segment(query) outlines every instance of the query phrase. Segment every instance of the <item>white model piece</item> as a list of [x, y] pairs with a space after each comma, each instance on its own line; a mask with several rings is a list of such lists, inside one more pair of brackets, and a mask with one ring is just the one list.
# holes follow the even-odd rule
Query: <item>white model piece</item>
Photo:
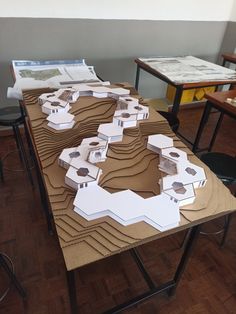
[[50, 99], [55, 97], [55, 95], [56, 97], [55, 92], [50, 92], [52, 93], [44, 93], [39, 96], [38, 101], [40, 105], [42, 105], [46, 102], [50, 102]]
[[38, 100], [40, 105], [42, 105], [49, 102], [55, 105], [62, 106], [60, 107], [65, 107], [67, 106], [69, 102], [58, 98], [58, 91], [54, 91], [56, 92], [49, 93], [45, 93], [39, 96]]
[[173, 161], [169, 159], [165, 158], [163, 158], [160, 154], [159, 157], [159, 170], [161, 170], [161, 171], [166, 173], [170, 175], [174, 175], [177, 174], [177, 167], [176, 162]]
[[74, 201], [74, 210], [86, 219], [91, 220], [101, 218], [105, 216], [109, 216], [124, 226], [139, 222], [144, 221], [151, 225], [158, 230], [163, 231], [177, 226], [180, 220], [179, 207], [169, 196], [163, 194], [146, 199], [144, 199], [137, 194], [129, 190], [125, 190], [117, 193], [110, 193], [106, 191], [101, 187], [95, 185], [83, 190], [78, 190], [77, 194]]
[[186, 161], [188, 160], [187, 155], [187, 153], [182, 150], [179, 149], [174, 147], [168, 147], [170, 148], [165, 148], [161, 149], [161, 157], [169, 159], [175, 162], [181, 162]]
[[102, 139], [98, 137], [89, 137], [91, 138], [86, 138], [82, 140], [81, 145], [80, 144], [81, 149], [87, 150], [87, 158], [84, 159], [87, 160], [91, 163], [103, 162], [105, 161], [108, 148], [108, 141]]
[[55, 92], [56, 96], [58, 99], [69, 103], [73, 103], [76, 102], [80, 95], [79, 91], [74, 88], [66, 88], [62, 89], [59, 89], [59, 90]]
[[42, 112], [48, 115], [52, 114], [53, 113], [64, 113], [68, 112], [71, 108], [71, 105], [70, 107], [69, 103], [64, 107], [60, 106], [60, 103], [58, 102], [50, 102], [46, 101], [42, 106]]
[[72, 166], [70, 166], [66, 174], [65, 179], [65, 183], [69, 186], [76, 190], [82, 188], [87, 187], [92, 184], [97, 184], [101, 174], [102, 174], [102, 170], [95, 166], [83, 160], [78, 161], [77, 159], [76, 162], [76, 169], [73, 165], [75, 160], [72, 160]]
[[47, 118], [48, 122], [49, 120], [48, 126], [56, 130], [61, 130], [73, 128], [75, 122], [74, 119], [74, 115], [73, 115], [69, 113], [51, 113]]
[[76, 159], [82, 160], [86, 160], [88, 155], [88, 152], [80, 148], [82, 147], [80, 146], [77, 147], [69, 148], [63, 150], [59, 157], [58, 162], [60, 166], [66, 169], [67, 169], [70, 167], [72, 160]]
[[192, 204], [194, 201], [196, 196], [195, 193], [194, 188], [192, 184], [184, 185], [180, 182], [174, 182], [172, 186], [173, 187], [172, 189], [163, 191], [164, 194], [166, 194], [172, 198], [170, 199], [172, 199], [180, 205], [178, 206], [184, 206], [190, 204]]
[[141, 120], [148, 119], [149, 115], [149, 108], [148, 106], [144, 106], [140, 104], [139, 105], [139, 100], [136, 98], [132, 97], [128, 96], [130, 97], [119, 97], [118, 101], [117, 102], [117, 106], [116, 110], [114, 114], [114, 117], [118, 117], [119, 116], [123, 113], [129, 113], [130, 115], [134, 115], [136, 116], [136, 120]]
[[177, 174], [173, 175], [168, 175], [162, 178], [160, 181], [161, 190], [164, 191], [166, 190], [173, 189], [173, 185], [175, 182], [179, 182], [183, 184], [184, 186], [189, 184], [193, 184], [194, 188], [199, 188], [204, 186], [206, 182], [206, 177], [204, 169], [196, 165], [189, 162], [190, 161], [184, 162], [184, 161], [177, 164]]
[[134, 127], [137, 125], [137, 121], [140, 120], [147, 119], [149, 115], [149, 108], [144, 106], [140, 105], [138, 100], [139, 99], [128, 96], [130, 97], [119, 97], [119, 99], [117, 102], [117, 106], [116, 110], [114, 114], [113, 121], [115, 124], [124, 128]]
[[137, 115], [133, 115], [131, 114], [127, 111], [124, 111], [126, 112], [122, 112], [119, 116], [113, 118], [113, 122], [114, 124], [123, 128], [135, 127], [137, 124]]
[[173, 139], [171, 139], [171, 138], [161, 134], [154, 134], [156, 135], [152, 135], [148, 136], [148, 140], [147, 147], [148, 149], [153, 151], [159, 154], [160, 154], [162, 149], [170, 147], [173, 147]]
[[116, 99], [117, 99], [121, 96], [125, 96], [130, 94], [130, 90], [122, 88], [113, 88], [109, 86], [95, 86], [97, 87], [92, 87], [91, 89], [93, 93], [93, 97], [101, 98], [110, 97]]
[[108, 123], [104, 124], [101, 124], [98, 129], [98, 137], [107, 141], [109, 142], [107, 143], [112, 143], [122, 141], [123, 137], [123, 128], [119, 126], [117, 126], [113, 123]]

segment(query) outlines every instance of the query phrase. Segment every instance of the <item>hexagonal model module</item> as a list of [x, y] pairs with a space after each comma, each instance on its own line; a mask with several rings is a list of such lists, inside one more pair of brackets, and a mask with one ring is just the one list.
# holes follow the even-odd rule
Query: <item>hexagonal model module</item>
[[56, 130], [60, 130], [69, 129], [73, 127], [75, 122], [74, 119], [74, 115], [73, 115], [69, 113], [53, 113], [48, 116], [47, 119], [49, 121], [48, 126]]
[[98, 129], [98, 137], [103, 139], [109, 142], [109, 143], [122, 141], [123, 137], [123, 128], [115, 125], [112, 123], [108, 123], [104, 124], [101, 124]]
[[160, 134], [154, 134], [156, 135], [152, 135], [148, 136], [148, 140], [147, 147], [148, 149], [153, 151], [159, 154], [160, 154], [162, 149], [166, 148], [173, 147], [173, 139], [170, 138], [164, 135]]

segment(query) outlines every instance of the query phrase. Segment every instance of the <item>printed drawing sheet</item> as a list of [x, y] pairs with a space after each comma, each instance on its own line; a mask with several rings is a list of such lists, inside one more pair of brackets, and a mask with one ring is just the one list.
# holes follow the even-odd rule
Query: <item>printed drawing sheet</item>
[[165, 76], [173, 82], [177, 84], [186, 83], [192, 83], [196, 82], [213, 81], [236, 80], [236, 73], [235, 71], [195, 57], [191, 56], [186, 56], [182, 57], [169, 57], [139, 58], [139, 59], [153, 69], [159, 72]]
[[13, 88], [9, 88], [8, 93], [8, 98], [15, 98], [19, 99], [21, 95], [22, 90], [48, 87], [55, 88], [60, 88], [80, 83], [87, 83], [100, 82], [100, 81], [96, 74], [93, 66], [86, 65], [85, 60], [81, 59], [82, 60], [66, 60], [42, 61], [16, 60], [12, 61], [12, 65], [15, 76], [15, 84]]

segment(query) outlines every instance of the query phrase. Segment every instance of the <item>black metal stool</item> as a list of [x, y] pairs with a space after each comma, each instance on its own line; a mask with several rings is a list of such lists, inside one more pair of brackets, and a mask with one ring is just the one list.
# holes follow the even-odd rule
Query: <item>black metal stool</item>
[[178, 131], [179, 125], [180, 124], [179, 120], [176, 115], [171, 112], [161, 111], [158, 110], [157, 112], [165, 118], [168, 122], [173, 132], [176, 133]]
[[[26, 131], [26, 127], [25, 116], [19, 106], [10, 106], [6, 107], [0, 108], [0, 126], [8, 127], [12, 127], [17, 146], [19, 153], [20, 158], [22, 161], [27, 171], [28, 176], [30, 181], [33, 187], [33, 178], [31, 172], [29, 163], [26, 152], [20, 132], [19, 127], [20, 125], [24, 125]], [[0, 170], [0, 174], [2, 181], [3, 179], [3, 166], [1, 161]], [[27, 132], [25, 136], [28, 136]]]
[[[207, 165], [226, 186], [236, 184], [236, 158], [226, 154], [218, 152], [208, 152], [210, 153], [206, 153], [201, 156], [201, 160]], [[223, 235], [220, 246], [223, 246], [225, 242], [228, 233], [230, 222], [232, 215], [233, 214], [228, 214], [230, 215], [225, 216], [225, 224], [223, 230]]]

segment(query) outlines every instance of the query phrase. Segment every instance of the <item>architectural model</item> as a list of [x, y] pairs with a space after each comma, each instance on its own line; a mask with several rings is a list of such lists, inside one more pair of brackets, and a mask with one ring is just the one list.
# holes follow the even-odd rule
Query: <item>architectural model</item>
[[[159, 155], [159, 168], [163, 175], [159, 182], [161, 194], [145, 199], [129, 189], [114, 193], [110, 193], [98, 185], [102, 172], [97, 163], [106, 161], [109, 144], [122, 141], [124, 128], [137, 127], [138, 121], [149, 118], [149, 108], [140, 104], [137, 98], [129, 96], [129, 90], [99, 84], [93, 85], [82, 84], [69, 89], [62, 89], [55, 92], [41, 95], [40, 100], [43, 110], [48, 112], [48, 125], [56, 130], [60, 130], [73, 127], [74, 123], [74, 116], [65, 111], [81, 96], [91, 96], [99, 98], [113, 97], [117, 103], [112, 122], [99, 125], [96, 137], [85, 138], [78, 147], [64, 149], [59, 157], [59, 165], [66, 169], [65, 180], [66, 184], [77, 191], [74, 203], [74, 210], [88, 221], [108, 216], [125, 226], [143, 221], [162, 231], [175, 227], [179, 224], [180, 218], [179, 207], [193, 203], [195, 199], [195, 189], [204, 186], [206, 182], [206, 178], [204, 170], [190, 162], [185, 152], [174, 147], [173, 139], [160, 134], [150, 135], [147, 140], [147, 148]], [[56, 114], [53, 110], [53, 106], [57, 109]]]
[[[104, 98], [109, 97], [113, 98], [118, 101], [121, 96], [129, 96], [130, 90], [118, 87], [114, 87], [108, 86], [109, 82], [103, 82], [105, 83], [93, 84], [78, 84], [70, 88], [65, 88], [49, 93], [45, 93], [39, 96], [39, 103], [42, 107], [42, 112], [50, 116], [46, 119], [49, 121], [48, 126], [54, 129], [59, 130], [63, 130], [68, 129], [73, 127], [74, 121], [67, 122], [69, 118], [67, 113], [71, 108], [70, 104], [75, 103], [79, 97], [84, 96], [90, 96], [100, 98]], [[138, 100], [130, 97], [127, 101], [131, 101], [134, 107], [138, 107], [132, 111], [136, 111], [136, 115], [129, 113], [132, 105], [127, 106], [128, 110], [127, 112], [121, 113], [124, 117], [124, 121], [117, 124], [122, 127], [126, 122], [126, 126], [136, 126], [136, 121], [142, 119], [143, 116], [148, 117], [148, 113], [144, 106], [138, 106]], [[60, 117], [55, 118], [55, 114], [60, 114]], [[123, 98], [120, 102], [125, 101]]]
[[[93, 162], [98, 162], [105, 161], [108, 143], [113, 143], [122, 140], [122, 136], [123, 128], [117, 126], [112, 123], [106, 124], [101, 124], [98, 129], [98, 137], [88, 138], [83, 140], [80, 146], [76, 148], [64, 149], [59, 158], [59, 164], [68, 170], [65, 179], [66, 184], [77, 190], [77, 192], [74, 202], [74, 210], [87, 220], [91, 220], [108, 216], [125, 226], [142, 221], [144, 221], [161, 231], [164, 231], [177, 226], [180, 220], [179, 207], [193, 203], [195, 199], [195, 188], [203, 187], [206, 182], [206, 177], [203, 168], [197, 166], [188, 161], [187, 156], [185, 152], [174, 147], [172, 139], [166, 136], [160, 134], [148, 136], [147, 148], [159, 154], [160, 163], [159, 168], [168, 175], [162, 177], [159, 183], [160, 184], [161, 194], [145, 199], [130, 190], [126, 190], [115, 193], [110, 193], [98, 185], [99, 178], [101, 174], [101, 170]], [[92, 150], [94, 146], [98, 150]]]

